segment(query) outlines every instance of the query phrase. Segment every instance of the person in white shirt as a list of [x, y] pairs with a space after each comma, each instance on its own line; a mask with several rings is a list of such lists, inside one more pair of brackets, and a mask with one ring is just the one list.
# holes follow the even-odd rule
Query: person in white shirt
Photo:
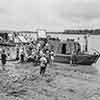
[[43, 51], [43, 50], [42, 48], [39, 52], [40, 57], [44, 54]]
[[44, 76], [46, 70], [47, 64], [47, 60], [45, 56], [45, 55], [44, 53], [40, 59], [40, 75]]
[[50, 53], [50, 64], [52, 65], [54, 61], [54, 57], [55, 55], [53, 49]]

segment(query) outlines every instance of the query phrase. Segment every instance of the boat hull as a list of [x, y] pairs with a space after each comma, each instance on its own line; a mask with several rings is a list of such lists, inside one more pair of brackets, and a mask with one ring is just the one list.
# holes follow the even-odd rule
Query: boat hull
[[82, 65], [93, 65], [91, 64], [96, 63], [100, 56], [100, 55], [92, 55], [88, 54], [80, 55], [75, 55], [73, 60], [71, 55], [70, 55], [56, 54], [55, 57], [55, 62], [63, 63], [70, 64], [71, 61], [71, 59], [73, 64]]

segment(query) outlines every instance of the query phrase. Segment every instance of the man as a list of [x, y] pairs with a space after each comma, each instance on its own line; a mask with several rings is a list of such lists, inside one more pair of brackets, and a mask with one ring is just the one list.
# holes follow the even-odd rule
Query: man
[[23, 63], [24, 62], [25, 54], [23, 48], [22, 49], [20, 52], [20, 62]]
[[76, 61], [76, 53], [74, 48], [72, 48], [72, 50], [70, 60], [70, 64], [71, 66], [75, 66], [77, 62]]
[[6, 63], [6, 59], [7, 57], [5, 53], [5, 52], [4, 48], [1, 54], [1, 61], [3, 69], [4, 70], [5, 70], [4, 66]]
[[44, 53], [40, 59], [40, 75], [44, 76], [46, 70], [47, 64], [47, 60], [45, 56], [45, 55]]

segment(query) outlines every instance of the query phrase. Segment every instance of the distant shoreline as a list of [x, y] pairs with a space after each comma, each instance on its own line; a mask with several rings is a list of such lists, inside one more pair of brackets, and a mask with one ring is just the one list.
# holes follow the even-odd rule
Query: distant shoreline
[[[87, 35], [85, 34], [94, 35], [100, 35], [100, 29], [91, 30], [85, 29], [83, 30], [65, 30], [62, 32], [48, 32], [47, 30], [47, 34], [62, 34], [71, 35], [69, 34], [74, 35]], [[26, 33], [33, 34], [31, 33], [36, 34], [38, 33], [35, 31], [14, 31], [10, 30], [12, 31], [8, 30], [0, 30], [0, 33], [9, 33], [7, 34], [11, 33], [15, 33], [13, 32], [18, 33], [25, 33], [28, 34]]]

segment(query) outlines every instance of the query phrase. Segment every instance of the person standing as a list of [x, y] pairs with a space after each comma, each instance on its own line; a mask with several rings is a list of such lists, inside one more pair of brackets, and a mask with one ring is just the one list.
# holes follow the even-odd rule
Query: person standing
[[54, 61], [54, 57], [55, 55], [53, 50], [51, 50], [50, 55], [50, 64], [52, 65]]
[[20, 62], [23, 63], [24, 61], [25, 55], [23, 46], [20, 51]]
[[71, 66], [75, 66], [76, 64], [76, 53], [74, 48], [72, 48], [70, 60], [70, 64]]
[[17, 45], [16, 50], [16, 59], [18, 62], [19, 58], [19, 47]]
[[1, 58], [2, 68], [4, 71], [5, 69], [4, 65], [6, 64], [6, 58], [7, 58], [4, 48], [1, 54]]
[[10, 57], [10, 48], [8, 46], [7, 51], [7, 56]]
[[20, 60], [22, 64], [24, 61], [24, 55], [25, 57], [24, 51], [22, 51], [20, 56]]
[[50, 51], [48, 50], [46, 50], [46, 55], [47, 63], [50, 63]]

